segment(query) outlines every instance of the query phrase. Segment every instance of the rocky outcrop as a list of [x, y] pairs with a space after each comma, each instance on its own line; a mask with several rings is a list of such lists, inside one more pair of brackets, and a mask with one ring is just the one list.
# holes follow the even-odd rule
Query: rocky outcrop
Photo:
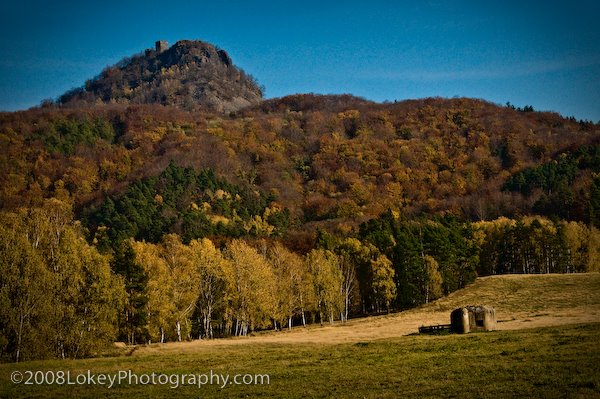
[[135, 104], [154, 103], [179, 107], [186, 110], [205, 109], [223, 112], [234, 111], [247, 106], [260, 103], [263, 93], [254, 78], [235, 66], [227, 52], [206, 42], [190, 40], [182, 40], [169, 47], [165, 41], [157, 41], [154, 49], [148, 49], [142, 54], [123, 59], [115, 65], [107, 68], [96, 78], [88, 80], [83, 87], [74, 89], [59, 97], [59, 103], [66, 107], [79, 107], [105, 103]]

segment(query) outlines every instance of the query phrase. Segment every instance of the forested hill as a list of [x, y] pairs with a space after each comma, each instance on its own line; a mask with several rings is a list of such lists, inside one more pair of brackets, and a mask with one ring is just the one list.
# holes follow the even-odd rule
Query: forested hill
[[58, 101], [61, 105], [71, 107], [92, 106], [103, 103], [134, 104], [145, 104], [149, 103], [175, 106], [189, 110], [204, 108], [226, 113], [259, 102], [263, 93], [254, 78], [235, 66], [227, 53], [206, 42], [187, 40], [181, 40], [169, 48], [167, 42], [157, 41], [155, 49], [148, 49], [144, 53], [123, 59], [115, 65], [108, 67], [98, 76], [87, 81], [83, 87], [73, 89], [60, 97]]
[[271, 207], [289, 210], [291, 231], [312, 233], [317, 226], [345, 233], [390, 208], [408, 217], [423, 213], [436, 214], [452, 213], [468, 220], [485, 220], [537, 213], [590, 223], [598, 212], [598, 145], [600, 141], [600, 126], [563, 118], [553, 113], [525, 112], [479, 100], [435, 98], [377, 105], [351, 96], [298, 95], [276, 100], [228, 116], [207, 112], [191, 112], [157, 105], [129, 106], [115, 105], [81, 109], [44, 108], [0, 115], [2, 162], [0, 205], [5, 209], [39, 204], [43, 198], [56, 197], [73, 202], [76, 212], [101, 205], [109, 195], [113, 200], [124, 194], [130, 185], [147, 177], [157, 176], [171, 163], [196, 170], [210, 169], [226, 181], [272, 197]]

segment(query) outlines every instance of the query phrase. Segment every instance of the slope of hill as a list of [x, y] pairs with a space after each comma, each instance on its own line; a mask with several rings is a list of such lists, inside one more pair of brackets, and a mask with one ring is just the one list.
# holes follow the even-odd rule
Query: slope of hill
[[[545, 191], [536, 188], [532, 193], [504, 190], [507, 179], [520, 171], [550, 162], [585, 145], [597, 145], [600, 141], [600, 126], [575, 122], [550, 113], [522, 112], [473, 99], [431, 99], [407, 101], [396, 104], [375, 104], [351, 97], [295, 96], [267, 102], [230, 117], [204, 112], [193, 113], [155, 105], [131, 106], [100, 106], [84, 109], [41, 109], [0, 115], [2, 163], [0, 202], [4, 208], [29, 204], [37, 198], [55, 196], [59, 186], [79, 209], [103, 200], [107, 194], [119, 196], [133, 183], [145, 177], [159, 175], [172, 160], [178, 165], [197, 169], [210, 168], [232, 183], [248, 185], [276, 197], [278, 206], [288, 208], [299, 223], [313, 231], [318, 226], [345, 232], [391, 207], [405, 215], [454, 213], [475, 221], [530, 213]], [[553, 209], [572, 209], [569, 219], [590, 222], [589, 204], [595, 204], [591, 191], [597, 166], [590, 165], [573, 173], [545, 211], [551, 217]]]
[[226, 52], [202, 41], [181, 40], [168, 49], [166, 42], [160, 41], [156, 43], [156, 49], [151, 49], [130, 58], [125, 58], [115, 65], [107, 68], [97, 77], [86, 82], [84, 87], [71, 90], [60, 97], [59, 104], [70, 107], [91, 106], [104, 103], [135, 104], [153, 103], [175, 106], [190, 110], [201, 108], [206, 108], [222, 112], [229, 112], [259, 102], [262, 96], [262, 90], [253, 78], [232, 64], [232, 60]]

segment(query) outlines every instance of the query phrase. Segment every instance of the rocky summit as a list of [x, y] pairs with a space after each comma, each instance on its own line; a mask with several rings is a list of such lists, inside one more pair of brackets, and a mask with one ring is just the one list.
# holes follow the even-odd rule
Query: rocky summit
[[60, 97], [58, 102], [65, 107], [86, 107], [98, 104], [158, 104], [174, 106], [188, 110], [203, 109], [221, 112], [229, 112], [261, 102], [263, 91], [253, 77], [234, 65], [227, 52], [208, 43], [194, 40], [181, 40], [170, 47], [166, 41], [157, 41], [154, 48], [134, 56], [125, 58], [116, 64], [105, 69], [96, 77], [87, 81], [82, 87], [71, 90]]

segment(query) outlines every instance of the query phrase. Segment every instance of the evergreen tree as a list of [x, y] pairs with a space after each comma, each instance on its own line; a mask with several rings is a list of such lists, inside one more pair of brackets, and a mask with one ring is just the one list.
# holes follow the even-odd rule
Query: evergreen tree
[[401, 222], [395, 232], [395, 238], [396, 244], [393, 250], [392, 259], [395, 269], [397, 292], [397, 306], [400, 308], [409, 308], [425, 302], [422, 289], [425, 279], [423, 260], [423, 248], [417, 232], [415, 232], [408, 222]]
[[135, 253], [129, 241], [124, 241], [115, 249], [111, 263], [112, 270], [123, 278], [127, 295], [124, 310], [120, 315], [119, 322], [119, 330], [121, 339], [125, 340], [129, 344], [141, 343], [146, 342], [148, 337], [147, 324], [147, 313], [148, 296], [147, 291], [148, 277], [143, 268], [136, 260]]

